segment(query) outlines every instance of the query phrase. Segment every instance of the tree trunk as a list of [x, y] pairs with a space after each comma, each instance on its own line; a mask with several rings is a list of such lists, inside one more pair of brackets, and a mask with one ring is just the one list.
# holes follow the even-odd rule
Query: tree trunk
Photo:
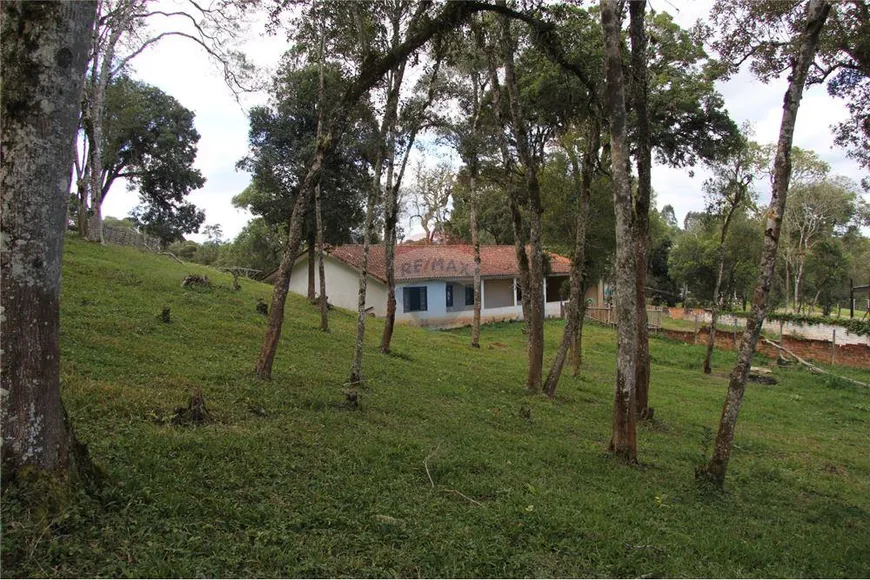
[[629, 3], [630, 22], [632, 87], [632, 100], [637, 120], [637, 154], [638, 190], [635, 205], [634, 239], [637, 264], [635, 288], [636, 294], [637, 342], [636, 391], [636, 406], [638, 417], [645, 419], [651, 417], [652, 411], [648, 406], [650, 375], [649, 334], [646, 307], [646, 285], [648, 261], [649, 231], [649, 215], [651, 200], [651, 143], [648, 107], [647, 37], [644, 28], [646, 0], [636, 0]]
[[506, 16], [501, 16], [502, 40], [502, 49], [505, 61], [505, 82], [516, 141], [517, 151], [524, 168], [529, 212], [531, 262], [528, 275], [528, 292], [523, 294], [528, 300], [528, 356], [529, 360], [526, 386], [529, 392], [539, 392], [542, 388], [544, 341], [543, 251], [542, 242], [542, 218], [543, 210], [537, 173], [537, 164], [530, 150], [527, 130], [521, 109], [519, 90], [515, 73], [513, 53], [514, 48], [510, 30], [510, 19]]
[[78, 207], [77, 220], [77, 227], [79, 234], [82, 239], [87, 239], [88, 231], [88, 188], [89, 178], [85, 172], [76, 182], [77, 190], [77, 203]]
[[[580, 306], [580, 312], [577, 313], [577, 327], [574, 337], [571, 354], [573, 371], [572, 375], [575, 377], [579, 376], [580, 371], [580, 367], [582, 363], [582, 338], [586, 309], [587, 307], [584, 299]], [[582, 296], [585, 296], [586, 285], [584, 283]]]
[[[311, 229], [307, 235], [307, 262], [308, 266], [307, 271], [308, 278], [307, 289], [307, 299], [313, 304], [316, 299], [316, 285], [315, 281], [316, 261], [316, 230]], [[315, 195], [317, 195], [317, 188], [315, 188]]]
[[[784, 279], [785, 291], [785, 311], [788, 312], [789, 302], [789, 294], [790, 280], [789, 263], [788, 254], [786, 254], [785, 264], [785, 275]], [[745, 305], [744, 310], [745, 312]]]
[[315, 184], [319, 181], [321, 169], [325, 158], [332, 148], [332, 136], [328, 133], [318, 141], [318, 147], [312, 164], [297, 194], [288, 229], [288, 240], [277, 275], [270, 306], [268, 328], [262, 344], [256, 365], [255, 372], [260, 379], [267, 380], [271, 379], [273, 363], [282, 328], [285, 304], [294, 262], [297, 256], [302, 237], [302, 228]]
[[486, 5], [456, 2], [445, 5], [438, 15], [410, 28], [408, 38], [400, 45], [382, 57], [365, 61], [358, 75], [345, 91], [338, 106], [333, 110], [326, 130], [318, 141], [317, 149], [311, 166], [299, 189], [290, 220], [287, 243], [278, 272], [271, 302], [268, 327], [262, 343], [255, 370], [258, 377], [265, 380], [270, 379], [274, 359], [282, 328], [286, 299], [293, 263], [296, 259], [301, 239], [302, 224], [312, 196], [314, 187], [319, 180], [322, 164], [344, 132], [348, 116], [343, 111], [352, 106], [390, 70], [438, 33], [456, 28], [477, 11], [488, 9]]
[[470, 225], [474, 258], [473, 287], [474, 294], [473, 315], [471, 338], [471, 346], [474, 348], [480, 348], [479, 340], [480, 336], [481, 310], [482, 306], [481, 285], [481, 267], [480, 246], [477, 215], [476, 184], [476, 166], [471, 170], [469, 200]]
[[[3, 469], [15, 474], [42, 473], [63, 479], [85, 467], [60, 397], [59, 307], [62, 253], [81, 92], [96, 9], [96, 2], [69, 1], [41, 3], [6, 0], [0, 6], [2, 65], [2, 164], [0, 168], [0, 202], [3, 208], [0, 225], [3, 241], [0, 261], [3, 326], [0, 345], [3, 355], [1, 408]], [[4, 472], [4, 488], [9, 484]]]
[[324, 239], [321, 200], [321, 187], [319, 183], [315, 188], [315, 205], [317, 236], [318, 271], [319, 283], [319, 301], [321, 320], [320, 330], [324, 332], [329, 332], [328, 311], [328, 297], [326, 289], [324, 249]]
[[90, 128], [89, 143], [90, 210], [88, 222], [88, 241], [104, 244], [101, 207], [103, 199], [102, 192], [103, 167], [102, 162], [103, 141], [102, 130], [104, 115], [106, 90], [109, 84], [115, 49], [125, 28], [125, 14], [130, 8], [129, 3], [122, 3], [118, 8], [119, 14], [117, 15], [118, 25], [111, 29], [100, 54], [95, 54], [94, 58], [102, 58], [98, 70], [98, 77], [91, 80], [91, 87], [89, 103]]
[[616, 229], [615, 285], [617, 341], [617, 361], [612, 438], [609, 450], [626, 462], [636, 462], [636, 390], [637, 332], [636, 253], [633, 241], [632, 215], [634, 210], [627, 168], [629, 160], [626, 138], [626, 117], [624, 84], [620, 46], [619, 0], [601, 0], [601, 16], [605, 50], [604, 69], [606, 78], [604, 100], [610, 123], [612, 174]]
[[521, 201], [516, 194], [511, 171], [511, 157], [506, 137], [504, 133], [504, 122], [501, 112], [501, 91], [494, 57], [490, 53], [487, 60], [493, 101], [492, 108], [498, 124], [498, 142], [501, 153], [504, 170], [509, 177], [507, 185], [509, 206], [511, 214], [511, 221], [515, 251], [519, 273], [518, 279], [521, 295], [521, 305], [528, 350], [528, 341], [531, 335], [529, 331], [530, 316], [529, 307], [529, 265], [524, 231], [520, 209]]
[[585, 253], [586, 232], [591, 194], [591, 186], [593, 174], [593, 165], [597, 159], [600, 137], [600, 128], [595, 124], [590, 130], [590, 137], [584, 157], [582, 171], [572, 147], [569, 153], [575, 185], [578, 190], [579, 205], [576, 220], [575, 246], [570, 273], [570, 282], [571, 286], [566, 325], [562, 341], [548, 373], [544, 386], [544, 391], [549, 397], [553, 398], [570, 347], [576, 344], [575, 340], [583, 310]]
[[802, 247], [798, 257], [798, 268], [795, 275], [794, 292], [794, 307], [797, 312], [801, 312], [803, 304], [802, 285], [803, 275], [806, 258], [806, 252]]
[[[319, 302], [321, 318], [321, 331], [329, 333], [328, 314], [328, 296], [326, 290], [324, 254], [324, 237], [321, 196], [321, 187], [319, 182], [315, 188], [315, 213], [316, 239], [318, 259], [319, 295]], [[324, 89], [324, 51], [325, 35], [321, 32], [321, 37], [318, 62], [319, 66], [318, 96], [317, 109], [317, 139], [320, 139], [323, 127], [323, 107], [325, 102]]]
[[387, 175], [384, 223], [384, 244], [387, 286], [386, 318], [381, 342], [380, 351], [385, 354], [390, 353], [391, 340], [394, 332], [396, 311], [395, 278], [395, 262], [396, 230], [398, 214], [398, 187], [394, 188], [393, 183], [395, 163], [395, 126], [390, 128], [387, 147], [388, 165]]
[[371, 240], [374, 235], [374, 216], [375, 208], [381, 195], [381, 178], [385, 159], [391, 158], [388, 148], [387, 138], [393, 130], [396, 122], [399, 96], [405, 65], [404, 61], [396, 67], [389, 84], [388, 95], [384, 116], [380, 130], [377, 158], [372, 188], [368, 197], [363, 248], [363, 257], [359, 277], [357, 333], [354, 356], [349, 381], [351, 385], [361, 384], [363, 380], [362, 372], [365, 330], [365, 303], [367, 287], [368, 267], [368, 262]]
[[726, 399], [724, 403], [713, 454], [706, 470], [706, 477], [716, 485], [723, 486], [731, 451], [736, 424], [742, 402], [749, 370], [766, 313], [768, 298], [773, 279], [777, 252], [791, 171], [791, 152], [796, 118], [808, 71], [817, 49], [820, 34], [831, 7], [825, 0], [810, 0], [807, 9], [807, 19], [799, 50], [784, 100], [783, 112], [775, 162], [771, 204], [768, 210], [759, 277], [755, 290], [751, 309], [737, 362], [731, 374]]
[[[710, 330], [708, 334], [707, 347], [703, 368], [704, 374], [711, 374], [712, 370], [711, 363], [715, 342], [716, 326], [721, 308], [721, 298], [720, 296], [721, 286], [724, 270], [724, 241], [720, 243], [719, 254], [719, 266], [713, 294], [713, 306], [711, 312], [711, 323]], [[723, 229], [723, 239], [725, 232]]]
[[366, 308], [365, 303], [367, 289], [368, 263], [371, 241], [374, 234], [374, 211], [381, 191], [382, 160], [379, 155], [376, 166], [372, 189], [368, 195], [363, 245], [363, 255], [358, 280], [358, 297], [357, 330], [354, 355], [349, 381], [350, 385], [358, 385], [362, 383], [362, 371], [365, 331]]
[[723, 307], [723, 298], [721, 290], [721, 286], [724, 275], [724, 266], [726, 254], [725, 247], [727, 236], [733, 216], [743, 199], [741, 193], [736, 193], [734, 198], [731, 200], [731, 204], [723, 222], [718, 250], [718, 269], [717, 276], [714, 288], [712, 309], [711, 316], [711, 327], [708, 335], [707, 348], [703, 369], [704, 374], [711, 374], [712, 370], [711, 365], [712, 356], [715, 345], [716, 324], [718, 320], [719, 314]]

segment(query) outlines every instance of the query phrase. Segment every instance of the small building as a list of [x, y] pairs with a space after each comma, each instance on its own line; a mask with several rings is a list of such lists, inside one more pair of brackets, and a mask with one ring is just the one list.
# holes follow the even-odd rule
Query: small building
[[[450, 327], [471, 324], [473, 316], [473, 282], [474, 264], [473, 247], [469, 245], [398, 245], [395, 258], [397, 321], [424, 326]], [[482, 300], [481, 321], [488, 322], [522, 319], [521, 294], [518, 282], [519, 271], [514, 246], [481, 246], [481, 288]], [[328, 299], [332, 305], [356, 311], [358, 303], [358, 279], [362, 261], [363, 245], [343, 245], [331, 249], [325, 258], [325, 273]], [[369, 258], [366, 309], [378, 317], [385, 317], [387, 296], [385, 250], [384, 245], [371, 245]], [[571, 260], [550, 252], [548, 273], [544, 281], [547, 317], [561, 317], [567, 289]], [[301, 295], [307, 295], [309, 280], [308, 271], [309, 263], [304, 253], [294, 262], [289, 290]], [[602, 284], [590, 286], [586, 294], [587, 303], [598, 304], [603, 303]], [[315, 289], [320, 287], [315, 268]]]

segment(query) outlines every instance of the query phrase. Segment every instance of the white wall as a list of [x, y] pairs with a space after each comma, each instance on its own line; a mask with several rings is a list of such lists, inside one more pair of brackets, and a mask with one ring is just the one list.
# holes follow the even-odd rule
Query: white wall
[[[357, 271], [332, 258], [327, 256], [324, 265], [328, 300], [331, 305], [355, 311], [358, 307], [358, 299], [359, 277]], [[374, 314], [382, 317], [386, 315], [386, 286], [379, 281], [369, 277], [367, 285], [366, 300], [366, 307], [373, 307]], [[308, 266], [307, 257], [303, 256], [295, 264], [291, 274], [290, 291], [303, 296], [307, 296], [308, 284]], [[315, 269], [315, 289], [319, 294], [319, 275]]]

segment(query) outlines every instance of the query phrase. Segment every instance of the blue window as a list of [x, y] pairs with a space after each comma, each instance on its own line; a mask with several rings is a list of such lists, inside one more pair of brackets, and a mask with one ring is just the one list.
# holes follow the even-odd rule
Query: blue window
[[474, 287], [465, 287], [465, 304], [466, 306], [474, 304]]
[[403, 290], [403, 294], [404, 312], [427, 311], [427, 288], [425, 287], [405, 287]]
[[448, 308], [453, 306], [453, 284], [446, 284], [446, 305]]

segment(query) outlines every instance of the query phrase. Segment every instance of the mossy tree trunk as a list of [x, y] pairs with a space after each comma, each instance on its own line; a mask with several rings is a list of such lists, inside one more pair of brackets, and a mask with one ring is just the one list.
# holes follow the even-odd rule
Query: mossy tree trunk
[[578, 193], [578, 204], [575, 229], [575, 246], [570, 269], [570, 293], [566, 324], [563, 337], [544, 384], [544, 391], [550, 398], [554, 396], [569, 350], [575, 343], [583, 313], [586, 235], [591, 195], [591, 189], [594, 167], [597, 162], [600, 143], [600, 125], [592, 120], [581, 166], [572, 142], [564, 147], [568, 153], [571, 164], [573, 181]]
[[523, 295], [528, 301], [528, 367], [526, 387], [529, 392], [540, 392], [542, 388], [544, 344], [544, 297], [543, 293], [544, 271], [544, 263], [542, 241], [542, 221], [543, 209], [537, 172], [538, 167], [529, 145], [528, 131], [521, 106], [519, 89], [514, 66], [514, 45], [510, 28], [511, 20], [507, 15], [500, 16], [502, 34], [501, 39], [505, 70], [505, 83], [518, 156], [523, 165], [530, 229], [529, 241], [531, 256], [528, 267], [527, 290]]
[[2, 205], [2, 257], [0, 263], [2, 302], [2, 403], [1, 407], [3, 468], [9, 473], [38, 472], [66, 479], [75, 465], [76, 443], [60, 397], [59, 309], [61, 265], [68, 197], [82, 87], [97, 3], [80, 1], [34, 2], [6, 0], [0, 4], [2, 67], [2, 164], [0, 168], [0, 198]]
[[638, 417], [644, 419], [652, 415], [648, 405], [650, 378], [649, 334], [646, 307], [646, 286], [649, 240], [649, 216], [651, 200], [651, 148], [650, 123], [648, 109], [648, 73], [647, 69], [648, 43], [644, 27], [646, 0], [629, 1], [632, 80], [631, 84], [632, 102], [636, 118], [636, 163], [638, 175], [638, 182], [633, 229], [636, 258], [636, 277], [635, 281], [637, 334], [636, 383], [636, 408]]
[[601, 19], [604, 36], [604, 63], [605, 81], [604, 102], [610, 125], [611, 161], [616, 229], [615, 284], [617, 340], [617, 362], [612, 437], [609, 450], [626, 462], [636, 462], [637, 455], [635, 398], [637, 351], [637, 299], [636, 288], [637, 274], [636, 253], [632, 220], [634, 211], [628, 172], [629, 158], [627, 135], [624, 80], [620, 47], [621, 31], [618, 0], [600, 0]]
[[730, 375], [728, 390], [723, 407], [712, 457], [705, 471], [706, 478], [718, 486], [723, 486], [732, 447], [736, 424], [743, 398], [750, 367], [767, 309], [769, 295], [773, 280], [778, 246], [791, 173], [791, 153], [796, 119], [809, 68], [813, 62], [818, 47], [820, 34], [831, 8], [830, 4], [823, 0], [810, 0], [806, 12], [806, 22], [798, 50], [792, 65], [789, 85], [784, 98], [782, 119], [774, 165], [774, 174], [771, 203], [767, 212], [759, 276], [754, 292], [751, 308], [737, 361]]

